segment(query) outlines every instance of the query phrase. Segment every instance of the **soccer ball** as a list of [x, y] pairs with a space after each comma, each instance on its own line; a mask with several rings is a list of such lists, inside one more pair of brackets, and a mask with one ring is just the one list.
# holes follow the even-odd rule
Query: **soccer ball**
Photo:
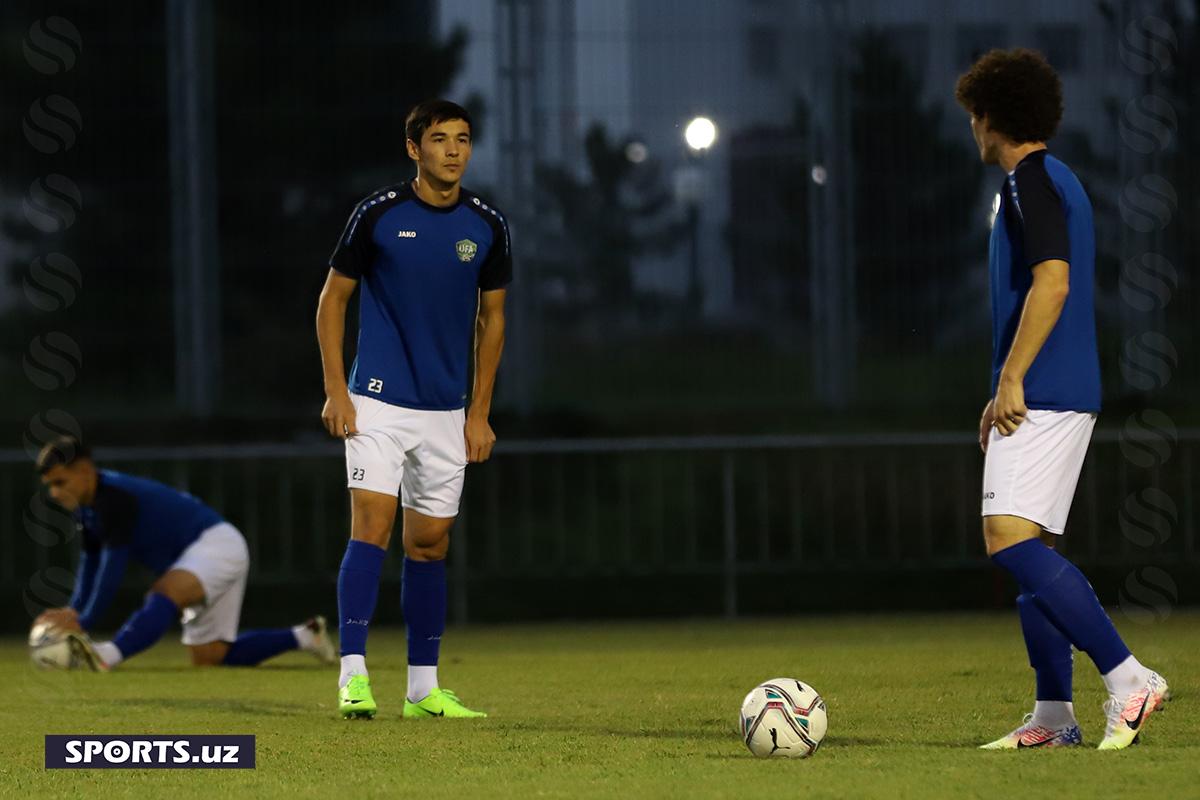
[[815, 753], [827, 731], [827, 713], [824, 701], [814, 688], [798, 680], [790, 678], [777, 678], [762, 683], [748, 694], [742, 704], [739, 722], [742, 739], [751, 752], [758, 757], [805, 758]]
[[66, 632], [47, 623], [39, 623], [34, 625], [30, 632], [29, 639], [30, 656], [34, 665], [42, 669], [74, 669], [81, 665], [77, 650]]

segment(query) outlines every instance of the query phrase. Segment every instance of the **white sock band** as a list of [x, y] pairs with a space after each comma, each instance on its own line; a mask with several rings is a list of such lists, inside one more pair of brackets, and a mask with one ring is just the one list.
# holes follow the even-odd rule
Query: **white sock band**
[[412, 702], [418, 702], [430, 694], [432, 690], [438, 688], [437, 666], [422, 666], [408, 665], [408, 672], [407, 697]]
[[360, 654], [345, 655], [341, 657], [341, 671], [339, 679], [339, 688], [344, 687], [353, 675], [362, 675], [367, 676], [368, 672], [365, 663], [365, 656]]
[[123, 660], [123, 656], [117, 646], [111, 642], [105, 642], [95, 643], [93, 646], [96, 652], [108, 667], [114, 667]]
[[297, 641], [298, 645], [301, 650], [312, 650], [315, 644], [315, 636], [312, 630], [305, 624], [301, 624], [292, 627], [291, 630]]
[[1138, 690], [1149, 680], [1150, 673], [1132, 654], [1103, 677], [1104, 683], [1110, 695], [1122, 697]]

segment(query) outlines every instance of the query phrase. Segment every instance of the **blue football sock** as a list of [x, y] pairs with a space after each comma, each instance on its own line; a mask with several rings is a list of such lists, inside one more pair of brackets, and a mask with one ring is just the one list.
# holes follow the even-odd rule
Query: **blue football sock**
[[147, 598], [142, 608], [131, 615], [113, 639], [113, 643], [120, 651], [123, 658], [127, 659], [147, 649], [160, 639], [179, 616], [180, 612], [177, 606], [163, 594], [153, 592]]
[[1058, 630], [1037, 605], [1032, 595], [1026, 591], [1017, 598], [1018, 611], [1031, 667], [1035, 670], [1037, 689], [1036, 699], [1040, 701], [1072, 701], [1073, 658], [1070, 642], [1062, 632]]
[[1063, 633], [1077, 649], [1088, 654], [1102, 674], [1106, 674], [1131, 655], [1085, 577], [1073, 564], [1037, 539], [1030, 539], [995, 553], [991, 559], [1011, 574], [1024, 586], [1051, 623]]
[[294, 633], [289, 628], [246, 631], [240, 634], [236, 641], [232, 643], [222, 663], [228, 666], [252, 666], [281, 653], [298, 648], [299, 644]]
[[447, 612], [447, 586], [445, 560], [420, 562], [405, 558], [402, 579], [402, 607], [407, 629], [408, 653], [408, 665], [431, 666], [437, 665], [441, 637], [444, 632]]
[[373, 615], [377, 599], [379, 579], [386, 553], [384, 549], [369, 543], [352, 539], [348, 543], [339, 573], [337, 587], [339, 611], [339, 627], [340, 655], [365, 655], [368, 626]]

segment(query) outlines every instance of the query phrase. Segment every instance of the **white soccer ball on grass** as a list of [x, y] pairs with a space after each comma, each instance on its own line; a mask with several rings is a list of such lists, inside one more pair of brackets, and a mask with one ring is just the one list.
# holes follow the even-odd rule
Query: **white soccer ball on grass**
[[34, 665], [42, 669], [75, 669], [81, 666], [81, 660], [77, 648], [66, 631], [47, 623], [37, 623], [32, 628], [29, 635], [30, 656]]
[[762, 683], [747, 695], [741, 707], [739, 725], [743, 741], [756, 757], [806, 758], [816, 752], [826, 733], [828, 721], [825, 703], [817, 691], [808, 685], [794, 678], [776, 678]]

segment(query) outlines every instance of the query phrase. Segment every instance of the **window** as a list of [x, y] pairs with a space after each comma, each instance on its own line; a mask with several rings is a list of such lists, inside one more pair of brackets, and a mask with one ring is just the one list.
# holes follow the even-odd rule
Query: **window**
[[746, 37], [747, 57], [747, 62], [750, 73], [755, 76], [768, 77], [777, 75], [780, 70], [780, 38], [778, 28], [763, 25], [756, 25], [748, 28]]
[[1060, 72], [1065, 73], [1077, 71], [1080, 67], [1081, 35], [1079, 28], [1071, 25], [1047, 25], [1037, 29], [1035, 35], [1036, 49], [1040, 50], [1053, 67]]
[[1006, 38], [1003, 26], [997, 25], [962, 25], [956, 31], [955, 52], [956, 62], [959, 67], [968, 67], [981, 56], [993, 48], [1002, 48], [1006, 46]]

